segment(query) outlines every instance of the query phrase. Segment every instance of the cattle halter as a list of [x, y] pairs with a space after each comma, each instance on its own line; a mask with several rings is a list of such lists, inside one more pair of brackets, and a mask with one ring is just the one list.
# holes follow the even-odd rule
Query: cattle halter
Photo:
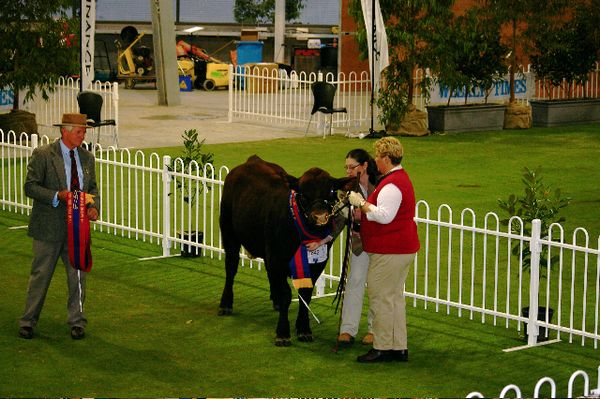
[[[326, 214], [323, 221], [320, 224], [319, 221], [315, 220], [313, 216], [307, 212], [305, 204], [305, 199], [303, 195], [299, 192], [295, 192], [296, 200], [298, 208], [301, 212], [303, 217], [307, 220], [314, 220], [316, 225], [322, 226], [328, 224], [329, 220], [334, 214], [332, 211], [337, 204], [337, 202], [333, 205], [331, 205], [331, 201], [324, 199], [320, 199], [314, 200], [309, 204], [308, 208], [311, 209], [316, 205], [325, 204]], [[330, 193], [334, 192], [330, 189]]]

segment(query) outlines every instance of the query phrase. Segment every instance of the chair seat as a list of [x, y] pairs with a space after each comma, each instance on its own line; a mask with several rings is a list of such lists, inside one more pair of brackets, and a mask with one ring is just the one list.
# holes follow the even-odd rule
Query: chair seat
[[116, 121], [111, 119], [109, 120], [105, 120], [98, 122], [90, 122], [90, 126], [95, 127], [106, 126], [113, 125], [111, 126], [116, 126]]
[[339, 108], [332, 108], [330, 109], [325, 107], [321, 107], [319, 108], [318, 108], [317, 112], [321, 112], [325, 114], [329, 114], [338, 113], [340, 112], [347, 113], [347, 109], [345, 107]]

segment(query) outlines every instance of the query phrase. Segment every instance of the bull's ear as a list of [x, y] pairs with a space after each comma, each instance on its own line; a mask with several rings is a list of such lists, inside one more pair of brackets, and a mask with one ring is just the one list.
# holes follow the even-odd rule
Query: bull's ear
[[288, 183], [290, 189], [297, 190], [295, 191], [299, 190], [299, 183], [298, 185], [299, 179], [295, 177], [290, 175], [286, 175], [286, 179]]
[[344, 178], [340, 178], [335, 180], [334, 185], [334, 189], [336, 190], [349, 191], [356, 190], [357, 183], [357, 179], [353, 177], [346, 177]]

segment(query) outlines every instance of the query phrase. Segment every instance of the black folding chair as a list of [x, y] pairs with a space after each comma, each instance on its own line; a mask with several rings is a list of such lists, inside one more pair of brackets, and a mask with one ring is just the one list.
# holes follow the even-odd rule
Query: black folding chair
[[[116, 126], [116, 121], [113, 119], [101, 120], [101, 113], [103, 102], [102, 96], [98, 92], [83, 91], [78, 94], [77, 99], [79, 107], [79, 113], [87, 115], [88, 120], [91, 120], [90, 124], [94, 129], [94, 134], [96, 137], [95, 144], [98, 144], [100, 139], [100, 129], [104, 126]], [[115, 128], [112, 135], [112, 145], [118, 146], [118, 140]], [[92, 142], [94, 141], [92, 137]]]
[[[309, 121], [305, 132], [305, 136], [307, 135], [312, 119], [313, 115], [318, 112], [330, 115], [329, 132], [331, 136], [333, 113], [347, 113], [347, 109], [345, 107], [335, 108], [333, 106], [336, 90], [336, 86], [334, 84], [327, 82], [320, 81], [312, 83], [311, 88], [313, 94], [314, 102]], [[322, 136], [325, 137], [325, 129]]]

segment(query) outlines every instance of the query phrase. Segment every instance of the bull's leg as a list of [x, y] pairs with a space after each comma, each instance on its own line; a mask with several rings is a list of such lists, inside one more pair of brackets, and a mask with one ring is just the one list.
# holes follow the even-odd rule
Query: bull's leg
[[[298, 296], [302, 298], [299, 301], [299, 307], [296, 322], [296, 332], [298, 340], [302, 342], [312, 342], [314, 339], [312, 331], [310, 327], [310, 321], [309, 312], [304, 302], [310, 306], [313, 288], [302, 288], [298, 290]], [[326, 262], [311, 265], [311, 278], [314, 287], [317, 280], [320, 276], [325, 268]]]
[[239, 254], [241, 247], [241, 245], [238, 240], [223, 233], [223, 242], [225, 253], [225, 266], [226, 276], [225, 283], [220, 302], [218, 315], [222, 316], [225, 315], [231, 315], [233, 310], [233, 289], [234, 279], [238, 270], [239, 258], [240, 258]]
[[276, 271], [272, 271], [272, 268], [266, 265], [269, 279], [271, 293], [271, 297], [275, 306], [278, 308], [279, 314], [276, 330], [275, 346], [291, 346], [291, 339], [289, 322], [288, 317], [288, 312], [291, 301], [291, 290], [287, 280], [287, 275], [280, 270]]
[[310, 305], [310, 303], [313, 291], [313, 288], [302, 288], [298, 290], [298, 296], [300, 297], [298, 306], [299, 306], [296, 322], [296, 331], [297, 337], [300, 342], [313, 342], [313, 336], [312, 331], [310, 327], [310, 323], [309, 314], [306, 304]]

